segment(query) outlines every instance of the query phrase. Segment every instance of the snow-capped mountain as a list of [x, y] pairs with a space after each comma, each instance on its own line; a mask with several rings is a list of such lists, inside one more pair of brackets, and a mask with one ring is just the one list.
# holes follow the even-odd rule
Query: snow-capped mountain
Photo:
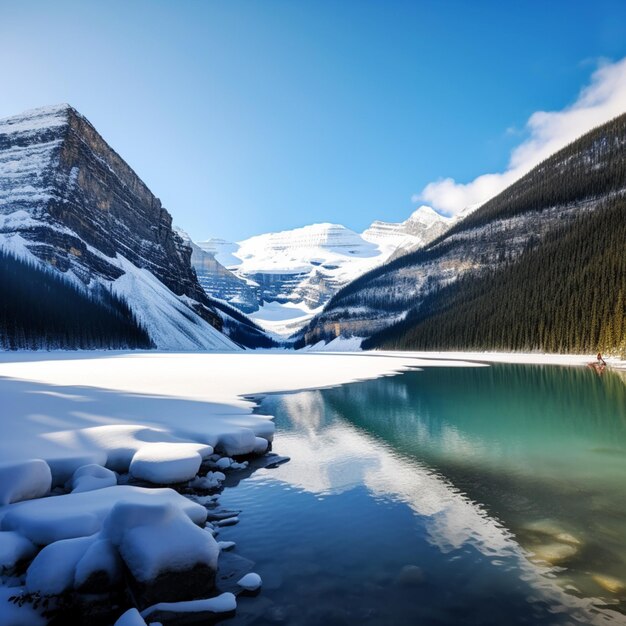
[[238, 346], [220, 330], [234, 330], [239, 324], [206, 296], [190, 263], [191, 250], [173, 230], [171, 216], [137, 175], [104, 140], [87, 120], [68, 104], [34, 109], [0, 121], [0, 248], [41, 268], [52, 268], [89, 294], [103, 287], [125, 300], [141, 325], [147, 330], [154, 346], [164, 349], [233, 349]]
[[428, 206], [420, 206], [406, 221], [399, 223], [392, 223], [380, 221], [373, 222], [371, 226], [361, 234], [364, 240], [378, 244], [383, 249], [392, 249], [390, 257], [397, 257], [422, 247], [444, 233], [451, 226], [452, 219], [444, 217]]
[[[359, 276], [391, 259], [419, 248], [444, 233], [453, 221], [424, 206], [419, 208], [405, 221], [400, 223], [376, 222], [360, 234], [341, 225], [328, 223], [315, 224], [281, 232], [258, 235], [237, 243], [216, 239], [200, 242], [196, 245], [240, 280], [239, 289], [230, 281], [227, 286], [222, 282], [221, 271], [214, 271], [209, 262], [196, 255], [192, 260], [203, 286], [210, 296], [222, 299], [248, 313], [262, 327], [283, 335], [291, 334], [307, 322], [339, 289]], [[253, 311], [250, 307], [250, 294], [255, 294], [256, 300]]]

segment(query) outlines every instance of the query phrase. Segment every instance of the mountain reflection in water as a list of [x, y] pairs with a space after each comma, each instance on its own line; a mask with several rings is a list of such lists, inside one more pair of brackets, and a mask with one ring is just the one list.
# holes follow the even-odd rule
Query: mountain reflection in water
[[279, 618], [295, 624], [350, 623], [497, 624], [583, 624], [626, 623], [622, 615], [626, 569], [626, 485], [626, 385], [613, 373], [599, 379], [586, 369], [549, 366], [495, 365], [488, 367], [440, 367], [329, 389], [265, 397], [258, 411], [277, 416], [276, 450], [291, 457], [290, 462], [273, 470], [262, 470], [223, 495], [223, 502], [244, 511], [239, 528], [224, 532], [224, 539], [235, 538], [246, 556], [255, 557], [260, 575], [276, 584], [264, 587], [263, 598], [242, 604], [235, 622], [263, 624]]

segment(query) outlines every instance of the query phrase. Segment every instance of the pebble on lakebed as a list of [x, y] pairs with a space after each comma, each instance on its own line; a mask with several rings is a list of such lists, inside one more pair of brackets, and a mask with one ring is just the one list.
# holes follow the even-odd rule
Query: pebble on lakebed
[[572, 534], [564, 529], [557, 523], [548, 519], [533, 522], [524, 526], [523, 530], [532, 536], [531, 544], [529, 548], [532, 555], [532, 559], [545, 562], [554, 565], [560, 564], [575, 556], [578, 552], [582, 542]]
[[600, 586], [607, 591], [611, 593], [616, 594], [623, 592], [626, 588], [626, 584], [622, 580], [615, 578], [611, 576], [599, 574], [593, 574], [592, 579]]
[[565, 543], [554, 542], [535, 546], [532, 547], [532, 551], [533, 559], [543, 561], [552, 564], [559, 564], [573, 557], [578, 551], [576, 547]]
[[421, 567], [414, 565], [406, 565], [401, 570], [395, 580], [396, 584], [407, 586], [421, 585], [424, 581], [424, 574]]

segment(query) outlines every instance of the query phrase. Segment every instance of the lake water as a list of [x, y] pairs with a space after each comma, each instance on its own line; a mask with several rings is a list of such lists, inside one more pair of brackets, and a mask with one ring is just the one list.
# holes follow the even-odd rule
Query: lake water
[[221, 530], [219, 539], [237, 541], [237, 553], [253, 561], [265, 584], [259, 597], [240, 599], [237, 616], [229, 624], [380, 624], [461, 625], [626, 624], [626, 380], [611, 372], [600, 377], [585, 368], [519, 365], [494, 365], [487, 367], [436, 367], [337, 388], [264, 397], [257, 411], [277, 416], [276, 452], [291, 456], [291, 461], [276, 468], [259, 470], [222, 494], [221, 505], [243, 511], [239, 525]]

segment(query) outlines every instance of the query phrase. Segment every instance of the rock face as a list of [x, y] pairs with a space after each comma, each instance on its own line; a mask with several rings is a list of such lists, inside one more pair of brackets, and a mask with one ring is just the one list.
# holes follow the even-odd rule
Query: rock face
[[259, 291], [256, 285], [237, 276], [217, 261], [213, 253], [203, 249], [191, 240], [188, 234], [180, 229], [175, 229], [191, 250], [191, 262], [196, 272], [198, 280], [206, 294], [213, 298], [217, 298], [226, 302], [247, 314], [255, 312], [259, 307]]
[[0, 209], [4, 215], [22, 208], [38, 221], [38, 225], [26, 222], [14, 229], [29, 242], [28, 248], [38, 257], [66, 271], [71, 267], [86, 283], [94, 275], [110, 278], [120, 276], [120, 269], [99, 255], [96, 261], [88, 246], [96, 248], [106, 257], [114, 258], [118, 252], [139, 268], [146, 268], [177, 295], [187, 295], [202, 302], [204, 297], [190, 265], [191, 252], [172, 230], [172, 218], [159, 201], [120, 156], [108, 145], [87, 120], [68, 104], [35, 110], [3, 121], [1, 126], [0, 145], [4, 162], [9, 163], [15, 175], [2, 178], [2, 197]]
[[200, 285], [191, 263], [192, 250], [172, 228], [171, 215], [131, 168], [105, 141], [85, 118], [68, 104], [29, 111], [0, 121], [0, 245], [14, 254], [55, 268], [87, 289], [101, 284], [122, 296], [149, 332], [156, 346], [162, 348], [234, 348], [233, 344], [219, 332], [223, 327], [226, 316], [215, 308]]

